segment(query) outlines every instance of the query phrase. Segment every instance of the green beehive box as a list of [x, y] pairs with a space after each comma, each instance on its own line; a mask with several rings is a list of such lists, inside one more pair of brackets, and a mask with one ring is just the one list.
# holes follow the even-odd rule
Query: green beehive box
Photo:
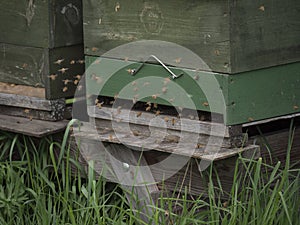
[[[299, 28], [300, 14], [300, 0], [288, 0], [284, 2], [279, 0], [246, 0], [242, 1], [230, 0], [205, 0], [193, 1], [165, 0], [143, 1], [139, 0], [129, 1], [91, 0], [84, 2], [84, 36], [85, 42], [87, 91], [88, 95], [119, 96], [125, 86], [129, 91], [121, 97], [132, 101], [138, 100], [155, 102], [165, 105], [177, 106], [181, 108], [189, 108], [188, 101], [183, 96], [188, 96], [194, 103], [194, 109], [222, 114], [226, 125], [235, 125], [277, 117], [300, 112], [300, 32]], [[170, 84], [174, 83], [180, 86], [183, 90], [176, 90], [163, 80], [171, 77], [170, 73], [152, 57], [150, 64], [147, 60], [150, 55], [156, 55], [174, 74], [184, 74], [176, 79], [171, 79]], [[143, 84], [139, 80], [150, 76], [161, 77], [162, 83], [156, 83], [151, 79]], [[153, 90], [152, 98], [139, 99], [148, 90]], [[142, 63], [146, 64], [133, 77], [131, 72], [138, 69]], [[176, 49], [175, 44], [185, 47]]]
[[[215, 72], [233, 74], [278, 65], [300, 61], [300, 38], [299, 19], [300, 1], [296, 0], [283, 1], [279, 0], [245, 0], [241, 1], [231, 0], [201, 0], [197, 1], [191, 0], [156, 0], [152, 1], [130, 0], [117, 1], [105, 0], [101, 1], [95, 0], [84, 1], [84, 27], [85, 51], [86, 55], [98, 56], [122, 44], [143, 40], [158, 40], [177, 43], [189, 49], [201, 57], [211, 70]], [[140, 60], [139, 56], [128, 53], [126, 57], [130, 60]], [[115, 58], [122, 58], [117, 54], [111, 56]]]
[[79, 0], [61, 1], [57, 0], [16, 0], [11, 1], [0, 1], [0, 82], [44, 88], [44, 98], [49, 100], [72, 97], [74, 94], [80, 78], [84, 72], [83, 36], [82, 21], [82, 2]]

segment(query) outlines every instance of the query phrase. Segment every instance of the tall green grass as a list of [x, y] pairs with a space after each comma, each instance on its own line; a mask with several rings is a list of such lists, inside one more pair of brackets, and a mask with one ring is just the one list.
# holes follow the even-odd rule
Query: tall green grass
[[[140, 209], [134, 209], [120, 186], [111, 184], [102, 178], [97, 179], [91, 162], [86, 172], [72, 153], [67, 140], [68, 132], [61, 143], [57, 142], [50, 137], [38, 140], [23, 135], [0, 132], [0, 224], [6, 225], [29, 224], [70, 224], [74, 225], [141, 224], [187, 224], [242, 225], [246, 224], [269, 225], [295, 225], [300, 224], [300, 168], [290, 168], [290, 154], [293, 137], [293, 130], [292, 128], [289, 143], [287, 150], [287, 160], [283, 168], [279, 162], [275, 165], [267, 165], [261, 158], [257, 160], [239, 157], [236, 164], [235, 174], [232, 188], [228, 199], [222, 199], [219, 194], [222, 187], [220, 183], [215, 184], [210, 180], [206, 196], [190, 197], [186, 189], [181, 195], [174, 193], [173, 197], [162, 197], [158, 200], [156, 205], [151, 206], [154, 210], [152, 215], [148, 215], [148, 222], [142, 222]], [[214, 169], [213, 164], [210, 168], [211, 175]], [[56, 150], [60, 154], [55, 154]], [[134, 198], [133, 193], [129, 193]], [[174, 210], [175, 206], [179, 210]]]

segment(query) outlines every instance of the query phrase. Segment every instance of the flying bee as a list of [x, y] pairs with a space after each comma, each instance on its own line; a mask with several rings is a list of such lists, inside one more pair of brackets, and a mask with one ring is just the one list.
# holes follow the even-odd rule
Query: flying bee
[[208, 107], [209, 105], [209, 103], [208, 102], [204, 102], [203, 105], [203, 106]]
[[48, 76], [50, 79], [54, 81], [55, 80], [57, 79], [55, 78], [59, 75], [55, 74], [52, 74]]
[[117, 99], [119, 94], [118, 93], [114, 95], [114, 100], [116, 100]]
[[54, 64], [61, 65], [62, 61], [63, 63], [65, 59], [58, 59], [58, 60], [54, 62]]
[[77, 87], [78, 91], [80, 91], [84, 88], [82, 87], [84, 86], [80, 85]]
[[137, 97], [134, 97], [132, 100], [133, 104], [137, 103]]
[[24, 109], [24, 111], [27, 115], [28, 114], [30, 113], [30, 109]]
[[117, 109], [117, 114], [120, 114], [121, 112], [122, 107], [120, 105]]
[[85, 62], [86, 61], [81, 59], [76, 61], [78, 62], [76, 63], [80, 64], [84, 64]]
[[137, 84], [136, 80], [135, 82], [134, 80], [131, 84], [133, 85], [131, 86], [136, 86]]
[[78, 85], [79, 81], [80, 80], [75, 79], [77, 80], [74, 80], [74, 85]]
[[119, 2], [117, 2], [115, 6], [115, 12], [118, 12], [119, 11], [121, 7]]
[[70, 63], [70, 65], [73, 65], [77, 62], [75, 60], [71, 60]]
[[168, 77], [164, 79], [164, 85], [166, 85], [171, 81], [169, 77]]
[[140, 117], [142, 114], [142, 112], [137, 112], [136, 117]]
[[92, 47], [91, 51], [92, 49], [92, 52], [94, 52], [98, 51], [98, 48], [96, 47]]
[[81, 75], [77, 74], [79, 75], [77, 75], [73, 77], [79, 80], [81, 79]]
[[99, 103], [98, 101], [96, 105], [99, 109], [101, 109], [104, 103], [104, 102]]
[[176, 119], [174, 118], [172, 118], [172, 125], [173, 127], [176, 123]]
[[67, 92], [68, 91], [68, 87], [65, 86], [63, 89], [63, 92]]
[[294, 110], [298, 110], [299, 108], [300, 107], [296, 105], [292, 108], [294, 108]]
[[150, 84], [150, 82], [145, 82], [143, 85], [143, 87], [151, 85]]
[[199, 79], [199, 75], [195, 75], [197, 76], [194, 76], [194, 80], [198, 81]]
[[68, 68], [62, 68], [59, 70], [57, 70], [63, 74], [70, 69]]
[[64, 85], [66, 85], [71, 82], [72, 82], [72, 81], [68, 79], [64, 79], [66, 80], [63, 80]]
[[113, 142], [113, 136], [114, 135], [110, 134], [108, 139], [109, 139], [110, 142]]
[[178, 64], [180, 64], [182, 60], [182, 58], [176, 58], [174, 61]]
[[264, 12], [265, 10], [265, 6], [263, 5], [262, 4], [259, 8], [260, 11]]
[[159, 111], [158, 109], [155, 113], [156, 116], [160, 115], [161, 113], [160, 109]]
[[130, 75], [134, 75], [135, 71], [135, 69], [128, 69], [126, 70]]
[[154, 103], [153, 106], [156, 110], [158, 108], [158, 104], [156, 103]]
[[165, 117], [164, 120], [167, 124], [169, 122], [169, 118], [167, 117]]
[[157, 99], [157, 95], [152, 95], [153, 100], [154, 99]]
[[167, 91], [167, 87], [163, 87], [162, 89], [162, 93], [166, 93]]
[[146, 109], [146, 110], [148, 113], [151, 109], [151, 103]]

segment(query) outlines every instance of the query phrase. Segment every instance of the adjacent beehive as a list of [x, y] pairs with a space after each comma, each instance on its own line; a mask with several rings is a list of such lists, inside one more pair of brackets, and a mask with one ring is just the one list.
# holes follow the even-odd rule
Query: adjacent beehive
[[[84, 70], [83, 39], [82, 22], [82, 2], [78, 0], [61, 1], [57, 0], [14, 0], [10, 1], [0, 1], [0, 71], [1, 113], [12, 114], [27, 115], [33, 118], [51, 120], [58, 120], [63, 119], [64, 103], [65, 98], [73, 97], [74, 94]], [[16, 105], [12, 102], [17, 101], [24, 100], [24, 104]], [[32, 112], [30, 113], [20, 113], [23, 107], [25, 112]], [[45, 111], [51, 113], [45, 117]], [[46, 104], [50, 107], [45, 109]], [[43, 108], [39, 108], [42, 104]]]
[[0, 34], [0, 81], [11, 83], [45, 88], [45, 97], [48, 99], [54, 99], [73, 96], [76, 86], [78, 75], [82, 75], [84, 66], [82, 45], [83, 41], [82, 34], [82, 10], [81, 1], [77, 0], [64, 1], [52, 0], [43, 0], [39, 1], [31, 0], [24, 0], [20, 1], [2, 1], [0, 4]]

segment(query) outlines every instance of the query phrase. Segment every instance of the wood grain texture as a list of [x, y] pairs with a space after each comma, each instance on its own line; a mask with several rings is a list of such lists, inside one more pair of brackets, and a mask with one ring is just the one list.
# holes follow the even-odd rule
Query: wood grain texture
[[[191, 0], [185, 1], [176, 0], [168, 1], [159, 0], [153, 1], [141, 1], [137, 0], [133, 1], [123, 1], [118, 3], [114, 1], [104, 0], [106, 1], [89, 0], [84, 2], [84, 25], [86, 50], [86, 54], [91, 55], [100, 55], [118, 46], [123, 44], [141, 40], [157, 40], [177, 43], [193, 51], [198, 55], [215, 71], [229, 72], [229, 68], [223, 65], [228, 65], [229, 55], [229, 30], [228, 5], [226, 1], [219, 0], [209, 1], [195, 1]], [[135, 53], [131, 54], [129, 51], [127, 57], [134, 60], [139, 60]], [[179, 49], [177, 55], [173, 54], [173, 60], [182, 56]], [[119, 58], [118, 52], [114, 57]], [[182, 63], [183, 68], [185, 63]]]
[[84, 72], [84, 65], [83, 46], [79, 45], [52, 49], [48, 49], [29, 47], [0, 43], [0, 82], [4, 82], [23, 85], [45, 88], [45, 95], [47, 99], [53, 99], [73, 97], [76, 89], [78, 87], [80, 79]]
[[1, 130], [6, 131], [23, 134], [26, 135], [40, 138], [52, 134], [58, 133], [63, 131], [66, 127], [68, 123], [68, 121], [51, 122], [38, 120], [33, 120], [26, 118], [10, 116], [0, 114], [0, 121], [1, 119], [0, 128]]
[[0, 108], [3, 107], [0, 110], [2, 113], [15, 116], [20, 116], [29, 118], [42, 119], [46, 120], [55, 121], [61, 120], [65, 118], [65, 99], [53, 100], [47, 100], [39, 98], [20, 95], [0, 93]]
[[34, 47], [51, 48], [77, 44], [82, 44], [82, 10], [81, 1], [77, 0], [64, 1], [52, 0], [13, 0], [11, 1], [0, 1], [0, 42], [10, 43], [12, 44], [29, 46]]
[[37, 88], [23, 85], [19, 85], [11, 84], [0, 82], [0, 93], [12, 94], [29, 96], [32, 97], [45, 98], [45, 88]]
[[[85, 51], [87, 55], [99, 56], [114, 48], [127, 43], [144, 40], [152, 40], [172, 42], [184, 46], [200, 56], [212, 71], [232, 74], [288, 63], [300, 61], [300, 40], [299, 17], [300, 4], [298, 0], [288, 0], [283, 3], [279, 0], [269, 0], [265, 1], [257, 0], [249, 0], [241, 1], [231, 0], [195, 1], [191, 0], [185, 1], [176, 0], [134, 1], [126, 1], [118, 2], [106, 0], [102, 1], [90, 0], [84, 2], [84, 11]], [[154, 50], [148, 45], [140, 46], [134, 44], [129, 48], [134, 50], [126, 52], [126, 48], [121, 51], [115, 51], [109, 54], [112, 58], [128, 58], [134, 61], [140, 61], [142, 56], [145, 60]], [[171, 51], [168, 63], [174, 66], [190, 68], [181, 50], [175, 51], [166, 43], [160, 42], [161, 54], [165, 56], [165, 52]], [[192, 68], [207, 70], [200, 64]], [[173, 62], [180, 58], [183, 60], [180, 64]]]
[[55, 108], [59, 109], [63, 109], [65, 106], [65, 101], [64, 99], [54, 100], [47, 100], [39, 98], [26, 96], [20, 95], [10, 94], [0, 93], [0, 105], [4, 105], [11, 106], [27, 108], [34, 109], [38, 109], [46, 111], [51, 111]]
[[68, 119], [63, 115], [65, 115], [64, 110], [62, 110], [59, 112], [51, 111], [47, 111], [35, 109], [24, 108], [20, 107], [10, 106], [0, 105], [0, 114], [11, 116], [22, 117], [27, 118], [31, 120], [35, 119], [38, 120], [47, 121], [51, 121], [55, 122], [56, 121], [60, 121], [64, 119]]
[[[255, 136], [250, 138], [248, 143], [252, 144], [254, 143], [260, 146], [261, 151], [261, 155], [265, 162], [272, 165], [276, 165], [276, 163], [280, 161], [282, 165], [280, 166], [284, 167], [287, 159], [288, 152], [288, 148], [289, 136], [292, 134], [287, 130], [279, 130], [267, 133], [263, 133], [262, 135]], [[300, 127], [298, 124], [295, 128], [293, 135], [293, 142], [291, 147], [290, 156], [290, 165], [299, 168], [300, 164]]]
[[4, 43], [0, 43], [0, 81], [3, 82], [18, 84], [34, 86], [35, 87], [45, 87], [45, 74], [48, 74], [48, 70], [46, 62], [48, 61], [48, 55], [46, 50], [39, 48], [34, 48], [22, 46], [13, 45]]
[[[156, 139], [142, 137], [144, 136], [132, 135], [121, 131], [117, 133], [106, 125], [102, 127], [95, 127], [88, 123], [84, 123], [79, 130], [76, 127], [76, 137], [80, 139], [85, 139], [90, 140], [91, 143], [106, 143], [125, 144], [131, 148], [139, 151], [144, 150], [154, 150], [163, 152], [172, 153], [178, 155], [191, 157], [205, 159], [210, 161], [212, 160], [216, 161], [233, 156], [239, 153], [245, 152], [252, 149], [256, 149], [257, 147], [252, 145], [250, 146], [239, 148], [229, 147], [231, 148], [222, 148], [222, 146], [205, 146], [203, 145], [197, 146], [197, 140], [191, 140], [196, 136], [191, 134], [185, 137], [181, 136], [186, 141], [179, 142], [177, 138], [174, 142], [174, 137], [170, 138], [161, 139], [164, 138], [161, 134], [158, 138], [160, 142], [155, 142]], [[220, 141], [215, 137], [210, 137], [217, 142]], [[196, 141], [196, 144], [192, 143]]]

